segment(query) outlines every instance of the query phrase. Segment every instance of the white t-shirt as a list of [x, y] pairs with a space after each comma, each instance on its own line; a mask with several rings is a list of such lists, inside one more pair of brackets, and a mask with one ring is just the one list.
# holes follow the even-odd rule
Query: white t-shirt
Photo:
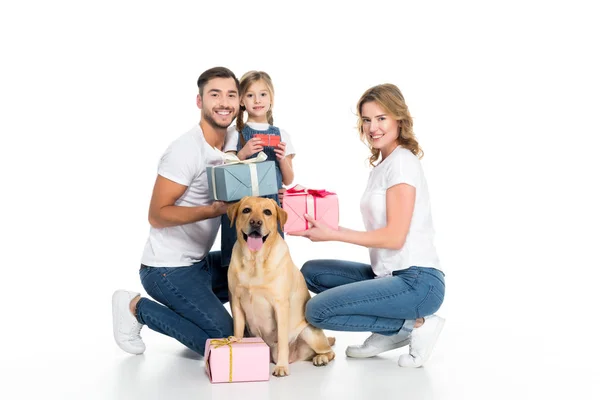
[[382, 228], [387, 225], [386, 214], [386, 192], [388, 188], [399, 184], [406, 183], [416, 188], [416, 196], [413, 214], [407, 237], [404, 246], [399, 250], [373, 248], [369, 249], [371, 263], [373, 271], [377, 277], [387, 276], [396, 270], [406, 269], [412, 266], [428, 267], [440, 269], [439, 259], [433, 242], [434, 234], [428, 189], [424, 174], [419, 159], [407, 149], [398, 146], [387, 158], [374, 167], [370, 174], [367, 186], [361, 200], [361, 211], [365, 228], [369, 231]]
[[[228, 128], [223, 151], [226, 152], [237, 151], [237, 147], [239, 139], [239, 133], [236, 128], [235, 124]], [[286, 144], [286, 156], [295, 154], [295, 150], [291, 141], [290, 135], [283, 129], [279, 128], [281, 136], [281, 141]], [[270, 125], [267, 123], [261, 123], [247, 122], [247, 125], [252, 129], [260, 131], [264, 131], [268, 129]]]
[[[199, 125], [197, 125], [171, 143], [161, 158], [158, 167], [158, 174], [172, 181], [188, 187], [182, 196], [175, 202], [175, 206], [205, 206], [214, 203], [209, 193], [205, 167], [224, 164], [223, 153], [208, 144]], [[155, 267], [169, 267], [188, 266], [203, 259], [207, 255], [213, 244], [220, 226], [220, 217], [183, 225], [163, 228], [151, 228], [143, 253], [142, 264]]]

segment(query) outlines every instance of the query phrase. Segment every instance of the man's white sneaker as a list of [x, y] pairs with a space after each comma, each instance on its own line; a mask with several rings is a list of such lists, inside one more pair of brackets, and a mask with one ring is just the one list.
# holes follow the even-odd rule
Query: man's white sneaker
[[425, 323], [418, 328], [412, 329], [409, 354], [402, 354], [398, 361], [399, 366], [406, 367], [421, 367], [429, 358], [440, 333], [446, 320], [435, 315], [425, 317]]
[[410, 334], [401, 330], [399, 333], [391, 336], [387, 336], [375, 333], [368, 337], [362, 345], [358, 345], [348, 346], [346, 349], [346, 356], [354, 358], [365, 358], [372, 357], [386, 351], [388, 351], [408, 345], [410, 342]]
[[131, 292], [123, 290], [118, 290], [113, 293], [112, 300], [113, 326], [114, 337], [118, 346], [123, 350], [132, 354], [142, 354], [145, 350], [145, 345], [141, 338], [140, 333], [142, 326], [132, 314], [130, 310], [130, 302], [140, 293]]

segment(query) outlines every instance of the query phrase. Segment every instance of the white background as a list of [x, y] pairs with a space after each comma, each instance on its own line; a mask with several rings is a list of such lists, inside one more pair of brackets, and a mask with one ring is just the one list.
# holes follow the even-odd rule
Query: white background
[[[422, 163], [429, 183], [438, 250], [447, 279], [447, 300], [440, 311], [465, 339], [460, 345], [490, 360], [509, 357], [511, 366], [529, 365], [534, 381], [558, 386], [561, 392], [599, 390], [591, 378], [598, 370], [598, 346], [594, 338], [597, 312], [599, 213], [597, 140], [600, 79], [598, 14], [590, 1], [414, 2], [395, 1], [297, 2], [190, 1], [6, 1], [0, 7], [0, 120], [1, 226], [2, 372], [17, 388], [33, 384], [42, 369], [78, 369], [49, 361], [85, 352], [101, 344], [112, 350], [110, 297], [115, 288], [141, 289], [137, 270], [148, 230], [147, 211], [158, 160], [167, 145], [199, 121], [196, 80], [202, 71], [222, 64], [240, 75], [252, 69], [268, 71], [275, 85], [275, 124], [290, 132], [296, 150], [295, 183], [339, 193], [341, 226], [362, 229], [359, 202], [368, 174], [368, 149], [357, 139], [355, 105], [362, 93], [373, 85], [390, 82], [400, 86], [414, 119], [414, 130], [425, 153]], [[287, 239], [298, 267], [307, 259], [324, 257], [368, 261], [367, 250], [344, 244], [313, 244], [302, 238]], [[536, 372], [536, 366], [569, 365], [571, 374], [552, 377]]]

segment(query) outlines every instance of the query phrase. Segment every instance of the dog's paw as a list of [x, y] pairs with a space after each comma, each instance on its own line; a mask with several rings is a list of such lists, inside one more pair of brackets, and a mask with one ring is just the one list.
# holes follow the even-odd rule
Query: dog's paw
[[289, 375], [289, 367], [287, 366], [276, 366], [273, 372], [273, 376], [279, 377], [283, 377]]
[[331, 346], [335, 345], [336, 339], [335, 337], [327, 337], [329, 345]]
[[313, 365], [318, 366], [325, 366], [329, 363], [329, 359], [328, 355], [324, 354], [317, 354], [317, 355], [313, 357]]

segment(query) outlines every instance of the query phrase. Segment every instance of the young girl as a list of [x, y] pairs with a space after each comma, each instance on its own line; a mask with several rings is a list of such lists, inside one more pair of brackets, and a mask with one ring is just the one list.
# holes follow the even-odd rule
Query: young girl
[[[268, 160], [275, 161], [278, 189], [282, 189], [283, 185], [288, 185], [292, 183], [294, 176], [292, 162], [295, 152], [288, 133], [283, 129], [273, 126], [273, 112], [274, 90], [272, 80], [266, 72], [260, 71], [250, 71], [243, 75], [240, 81], [240, 110], [236, 120], [236, 125], [229, 127], [223, 150], [225, 152], [235, 152], [241, 160], [252, 158], [262, 151], [268, 156]], [[221, 254], [223, 267], [229, 265], [232, 249], [237, 239], [235, 227], [230, 227], [230, 221], [226, 213], [222, 216], [221, 231]], [[257, 134], [277, 137], [280, 143], [275, 146], [263, 146]], [[277, 194], [264, 196], [275, 200], [280, 205]], [[244, 123], [244, 115], [246, 111], [248, 115], [247, 121]], [[282, 227], [279, 227], [279, 232], [283, 236]]]
[[419, 161], [422, 151], [414, 136], [412, 119], [400, 90], [394, 85], [386, 84], [373, 87], [364, 93], [357, 105], [359, 134], [371, 149], [370, 161], [373, 168], [360, 204], [366, 231], [355, 231], [347, 229], [332, 230], [307, 216], [313, 227], [307, 231], [289, 234], [304, 236], [313, 241], [340, 241], [368, 247], [370, 255], [371, 265], [339, 260], [315, 260], [306, 262], [301, 270], [311, 291], [318, 293], [307, 303], [306, 318], [313, 326], [324, 329], [348, 331], [373, 331], [372, 335], [361, 345], [348, 347], [345, 354], [349, 357], [365, 358], [410, 344], [409, 354], [401, 354], [398, 363], [404, 367], [420, 367], [427, 361], [445, 321], [434, 314], [441, 306], [445, 293], [445, 276], [442, 271], [433, 241], [434, 233], [427, 184]]

